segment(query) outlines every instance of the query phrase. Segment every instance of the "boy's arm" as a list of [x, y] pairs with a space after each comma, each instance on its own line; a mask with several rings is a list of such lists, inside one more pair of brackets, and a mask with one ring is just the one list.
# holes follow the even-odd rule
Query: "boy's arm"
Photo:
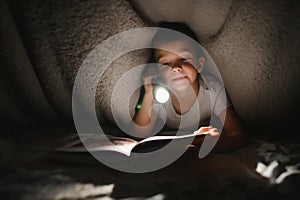
[[[245, 132], [241, 126], [237, 117], [232, 108], [233, 107], [229, 107], [220, 114], [219, 117], [224, 126], [223, 127], [223, 131], [213, 149], [213, 151], [218, 152], [224, 152], [233, 150], [237, 148], [246, 144], [248, 140], [248, 137]], [[195, 132], [200, 135], [202, 134], [200, 133], [210, 130], [211, 134], [212, 135], [206, 135], [206, 137], [214, 137], [219, 134], [219, 130], [213, 127], [201, 127], [200, 129]], [[204, 137], [199, 137], [198, 139], [194, 141], [194, 144], [198, 145], [198, 146], [202, 144]]]
[[248, 140], [248, 137], [241, 125], [232, 107], [228, 107], [227, 109], [220, 113], [219, 117], [221, 121], [224, 125], [223, 127], [223, 131], [215, 146], [213, 150], [219, 152], [224, 152], [233, 150], [237, 148], [246, 144]]
[[153, 79], [149, 76], [145, 78], [144, 83], [145, 91], [144, 96], [141, 103], [141, 107], [137, 112], [134, 117], [133, 121], [135, 124], [133, 125], [133, 129], [132, 129], [135, 136], [145, 137], [153, 135], [152, 134], [152, 130], [154, 125], [157, 118], [157, 113], [152, 108], [152, 104], [153, 106], [154, 99], [152, 91], [152, 85], [151, 80]]

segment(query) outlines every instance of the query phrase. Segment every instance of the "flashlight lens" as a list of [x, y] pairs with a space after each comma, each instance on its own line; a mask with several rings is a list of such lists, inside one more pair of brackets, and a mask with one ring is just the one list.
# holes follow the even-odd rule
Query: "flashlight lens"
[[169, 93], [165, 88], [161, 87], [160, 87], [156, 89], [155, 92], [155, 97], [156, 101], [158, 101], [160, 103], [164, 103], [168, 101], [169, 97]]

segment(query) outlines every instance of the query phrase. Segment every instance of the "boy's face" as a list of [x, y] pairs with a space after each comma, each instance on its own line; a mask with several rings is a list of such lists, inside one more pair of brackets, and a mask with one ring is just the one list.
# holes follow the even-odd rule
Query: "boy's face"
[[[205, 61], [204, 57], [196, 58], [195, 53], [191, 45], [188, 41], [184, 40], [175, 40], [177, 41], [166, 42], [162, 43], [157, 46], [158, 49], [155, 51], [155, 57], [158, 64], [159, 62], [158, 69], [161, 77], [165, 80], [167, 85], [173, 89], [177, 91], [182, 91], [187, 89], [188, 87], [198, 85], [197, 74], [202, 71]], [[164, 48], [171, 50], [176, 53], [172, 53], [168, 51], [160, 49], [159, 48]]]

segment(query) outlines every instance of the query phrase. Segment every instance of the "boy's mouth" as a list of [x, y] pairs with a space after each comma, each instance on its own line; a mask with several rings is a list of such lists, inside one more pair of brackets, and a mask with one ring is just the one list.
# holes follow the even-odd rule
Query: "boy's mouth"
[[182, 76], [178, 77], [171, 79], [173, 82], [181, 81], [186, 79], [188, 77], [186, 76]]

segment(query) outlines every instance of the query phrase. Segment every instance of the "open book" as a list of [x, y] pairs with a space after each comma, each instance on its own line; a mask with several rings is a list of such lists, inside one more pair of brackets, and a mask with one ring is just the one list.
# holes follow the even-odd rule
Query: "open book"
[[[160, 148], [168, 143], [172, 140], [179, 140], [199, 136], [199, 134], [191, 133], [193, 134], [177, 135], [155, 136], [146, 138], [140, 141], [137, 141], [133, 139], [123, 137], [119, 137], [108, 135], [104, 136], [99, 134], [85, 134], [80, 135], [80, 138], [75, 139], [71, 141], [65, 145], [54, 150], [62, 153], [63, 152], [77, 152], [98, 151], [109, 151], [118, 152], [130, 157], [131, 152], [142, 152], [149, 151]], [[107, 142], [102, 138], [104, 137], [108, 138], [111, 142]], [[200, 134], [205, 136], [209, 132], [205, 132]]]

